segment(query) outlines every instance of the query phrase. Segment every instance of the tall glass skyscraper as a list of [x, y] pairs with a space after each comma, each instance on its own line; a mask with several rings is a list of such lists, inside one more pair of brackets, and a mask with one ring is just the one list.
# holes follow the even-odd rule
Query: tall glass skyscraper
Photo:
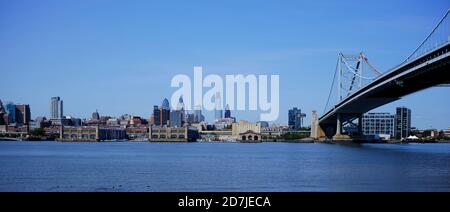
[[14, 123], [16, 122], [16, 105], [14, 103], [10, 102], [9, 101], [6, 105], [6, 111], [8, 114], [10, 118], [9, 122]]
[[221, 99], [222, 101], [220, 92], [217, 92], [215, 96], [215, 119], [216, 121], [219, 120], [223, 118], [223, 113]]
[[63, 117], [63, 101], [59, 98], [61, 97], [52, 97], [50, 101], [50, 119], [62, 119]]

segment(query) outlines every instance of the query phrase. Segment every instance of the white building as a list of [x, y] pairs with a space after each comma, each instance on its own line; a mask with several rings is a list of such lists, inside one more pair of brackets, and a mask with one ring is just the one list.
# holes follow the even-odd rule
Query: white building
[[391, 115], [390, 113], [369, 113], [365, 115], [364, 115], [362, 119], [362, 124], [363, 134], [366, 135], [373, 135], [382, 137], [386, 139], [390, 138], [387, 136], [393, 137], [394, 133], [395, 115]]

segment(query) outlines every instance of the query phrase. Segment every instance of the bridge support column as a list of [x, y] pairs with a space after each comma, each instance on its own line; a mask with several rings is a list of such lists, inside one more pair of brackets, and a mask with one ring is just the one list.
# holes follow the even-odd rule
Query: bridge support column
[[338, 113], [336, 114], [337, 118], [336, 133], [332, 138], [333, 142], [338, 143], [346, 142], [351, 141], [351, 140], [350, 136], [342, 134], [342, 125], [343, 119], [342, 114]]
[[342, 133], [342, 125], [341, 118], [342, 118], [340, 113], [336, 114], [337, 116], [337, 121], [336, 132], [336, 136], [340, 136]]
[[358, 135], [361, 136], [363, 135], [363, 128], [362, 123], [363, 125], [362, 120], [362, 114], [358, 114]]

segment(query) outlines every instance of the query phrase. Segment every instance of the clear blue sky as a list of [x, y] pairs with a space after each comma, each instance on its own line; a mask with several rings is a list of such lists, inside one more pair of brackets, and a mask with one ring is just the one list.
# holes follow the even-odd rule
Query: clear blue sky
[[[449, 0], [418, 1], [414, 0], [394, 1], [242, 1], [169, 1], [57, 0], [47, 1], [0, 0], [0, 100], [31, 104], [32, 116], [48, 116], [50, 96], [61, 96], [65, 104], [65, 115], [88, 118], [97, 108], [102, 115], [118, 116], [127, 113], [149, 117], [153, 106], [160, 103], [164, 97], [169, 98], [174, 90], [170, 86], [170, 80], [174, 75], [183, 73], [192, 75], [194, 64], [203, 66], [205, 74], [279, 74], [281, 83], [280, 94], [280, 123], [287, 123], [287, 109], [294, 106], [302, 108], [309, 117], [311, 110], [323, 111], [332, 79], [338, 52], [352, 53], [364, 51], [374, 65], [380, 70], [385, 71], [401, 62], [427, 35], [450, 6]], [[448, 128], [450, 124], [450, 88], [431, 88], [377, 109], [380, 112], [394, 112], [395, 106], [407, 106], [413, 110], [413, 125], [422, 128]], [[256, 121], [259, 113], [235, 112], [238, 118]]]

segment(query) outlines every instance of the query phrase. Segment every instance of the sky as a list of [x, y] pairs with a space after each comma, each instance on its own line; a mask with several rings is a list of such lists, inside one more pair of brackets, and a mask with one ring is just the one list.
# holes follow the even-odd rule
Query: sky
[[[309, 123], [311, 111], [316, 109], [321, 115], [326, 103], [339, 52], [353, 54], [363, 51], [373, 65], [381, 72], [387, 71], [404, 60], [431, 31], [450, 6], [449, 0], [352, 1], [245, 1], [241, 0], [209, 1], [70, 0], [13, 0], [0, 0], [0, 101], [30, 104], [32, 117], [49, 116], [49, 101], [52, 96], [59, 96], [64, 100], [64, 114], [87, 119], [97, 108], [101, 115], [119, 116], [123, 114], [131, 114], [149, 118], [154, 105], [160, 105], [164, 97], [169, 99], [176, 89], [170, 86], [172, 77], [178, 74], [193, 75], [193, 66], [202, 66], [204, 75], [215, 74], [222, 76], [230, 74], [280, 75], [280, 117], [275, 123], [287, 124], [288, 108], [297, 107], [308, 115], [304, 123]], [[450, 87], [434, 87], [407, 96], [400, 100], [378, 108], [372, 112], [395, 112], [396, 106], [406, 106], [412, 110], [412, 123], [413, 127], [447, 129], [450, 125]], [[258, 121], [259, 111], [231, 111], [239, 119]], [[213, 118], [213, 112], [205, 112], [208, 120]]]

